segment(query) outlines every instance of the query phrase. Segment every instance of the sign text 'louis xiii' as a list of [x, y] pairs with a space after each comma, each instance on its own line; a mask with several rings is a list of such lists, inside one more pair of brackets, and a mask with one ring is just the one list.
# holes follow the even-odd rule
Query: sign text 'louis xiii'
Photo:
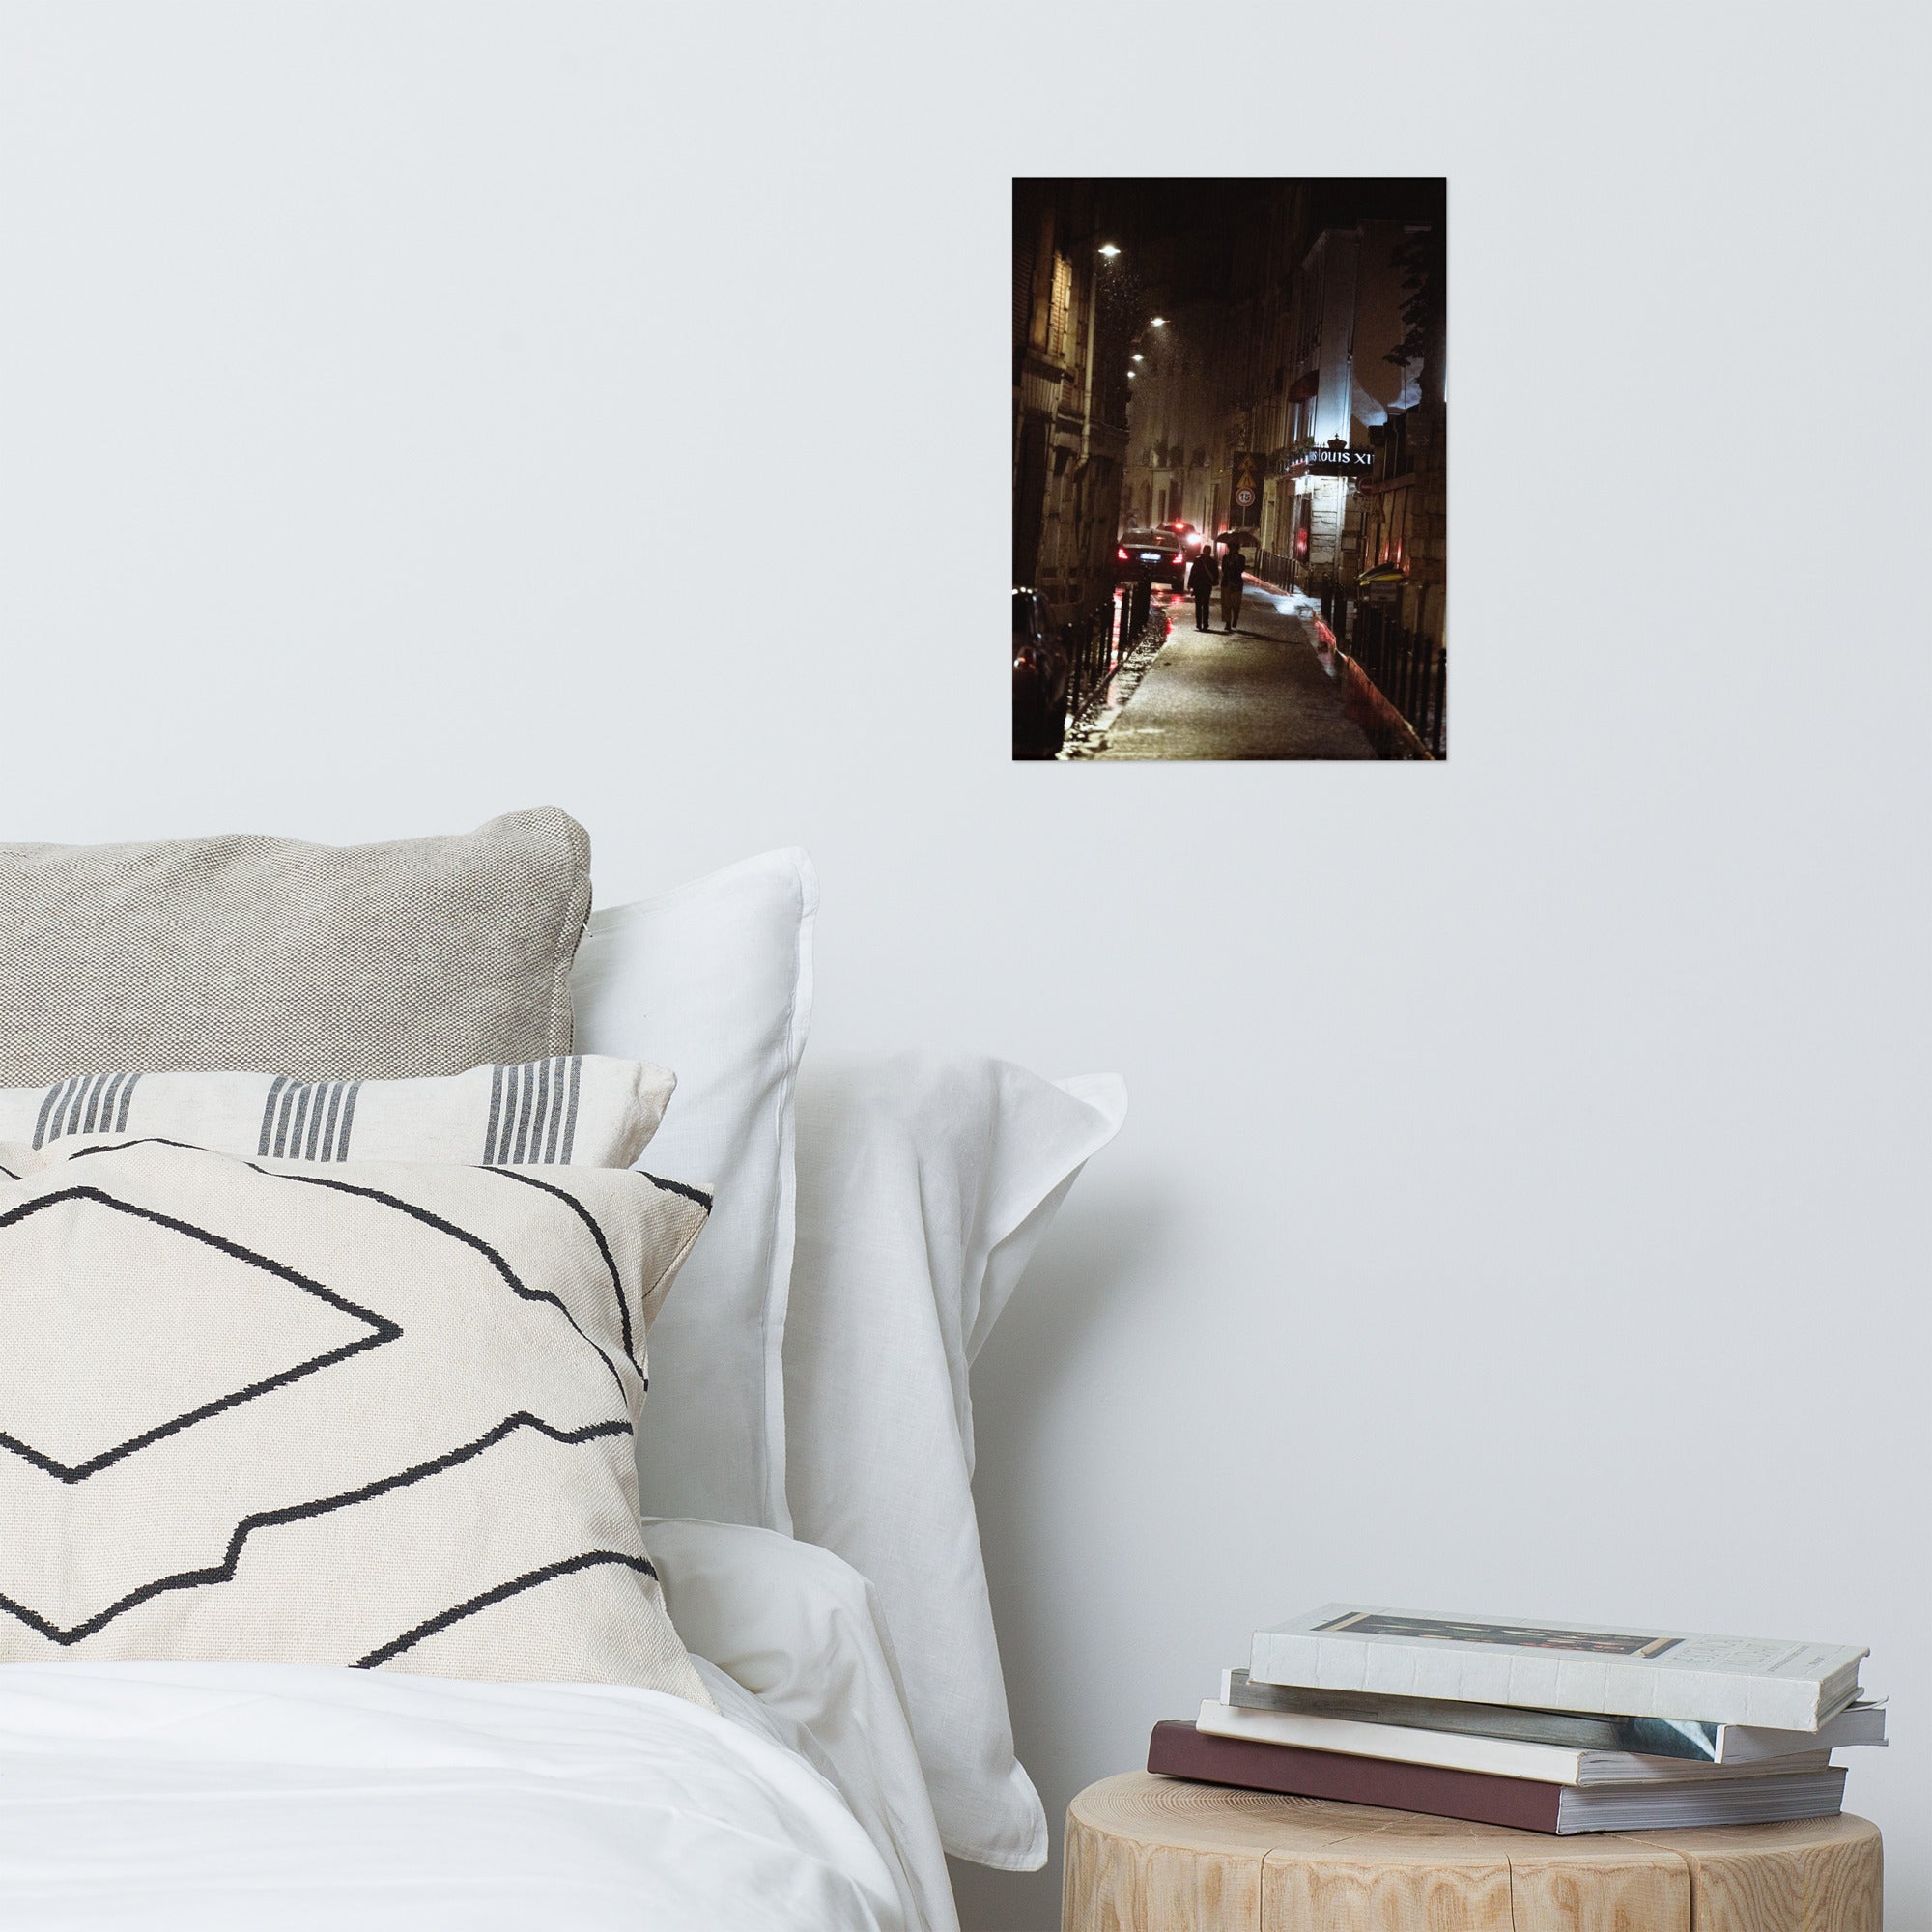
[[1342, 476], [1364, 480], [1373, 469], [1374, 450], [1328, 447], [1317, 447], [1294, 453], [1287, 467], [1289, 475]]

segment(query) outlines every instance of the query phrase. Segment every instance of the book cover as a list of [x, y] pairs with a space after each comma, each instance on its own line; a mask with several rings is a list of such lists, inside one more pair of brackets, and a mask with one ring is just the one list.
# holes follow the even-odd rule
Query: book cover
[[1812, 1751], [1887, 1744], [1884, 1701], [1854, 1702], [1828, 1719], [1817, 1731], [1792, 1731], [1686, 1720], [1543, 1710], [1263, 1683], [1252, 1679], [1245, 1668], [1223, 1670], [1219, 1702], [1248, 1709], [1274, 1711], [1435, 1731], [1456, 1731], [1594, 1751], [1613, 1751], [1720, 1764], [1749, 1763]]
[[1344, 1755], [1208, 1734], [1183, 1721], [1164, 1721], [1153, 1727], [1147, 1766], [1151, 1773], [1281, 1795], [1345, 1802], [1556, 1834], [1597, 1831], [1674, 1829], [1710, 1824], [1744, 1824], [1829, 1815], [1840, 1809], [1845, 1772], [1833, 1768], [1783, 1775], [1577, 1788], [1542, 1781]]
[[1674, 1632], [1454, 1616], [1332, 1603], [1255, 1634], [1249, 1676], [1256, 1681], [1464, 1702], [1813, 1731], [1853, 1697], [1865, 1648]]
[[1439, 1731], [1284, 1712], [1260, 1711], [1208, 1699], [1201, 1706], [1196, 1728], [1207, 1734], [1354, 1756], [1367, 1756], [1577, 1787], [1603, 1783], [1687, 1783], [1826, 1769], [1830, 1750], [1814, 1747], [1802, 1755], [1740, 1765], [1580, 1748], [1454, 1731]]
[[1251, 1741], [1209, 1736], [1185, 1721], [1162, 1721], [1153, 1726], [1147, 1766], [1150, 1772], [1257, 1790], [1342, 1801], [1555, 1833], [1562, 1787], [1523, 1779], [1492, 1777], [1460, 1771], [1293, 1749]]

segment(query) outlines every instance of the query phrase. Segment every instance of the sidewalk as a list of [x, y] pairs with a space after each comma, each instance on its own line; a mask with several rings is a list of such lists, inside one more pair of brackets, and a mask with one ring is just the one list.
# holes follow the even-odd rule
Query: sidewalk
[[1092, 755], [1102, 759], [1193, 759], [1370, 760], [1377, 755], [1367, 736], [1345, 715], [1342, 691], [1312, 642], [1316, 607], [1307, 599], [1261, 588], [1249, 580], [1237, 633], [1195, 631], [1192, 599], [1179, 598], [1168, 608], [1172, 634]]

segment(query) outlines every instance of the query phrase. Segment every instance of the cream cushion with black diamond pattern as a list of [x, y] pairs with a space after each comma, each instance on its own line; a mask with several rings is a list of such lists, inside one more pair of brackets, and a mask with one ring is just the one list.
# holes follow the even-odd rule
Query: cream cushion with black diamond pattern
[[639, 1521], [633, 1435], [647, 1388], [645, 1331], [708, 1212], [702, 1190], [638, 1172], [603, 1169], [258, 1161], [152, 1139], [0, 1147], [0, 1663], [55, 1658], [240, 1659], [394, 1668], [453, 1677], [625, 1683], [710, 1702], [668, 1618]]

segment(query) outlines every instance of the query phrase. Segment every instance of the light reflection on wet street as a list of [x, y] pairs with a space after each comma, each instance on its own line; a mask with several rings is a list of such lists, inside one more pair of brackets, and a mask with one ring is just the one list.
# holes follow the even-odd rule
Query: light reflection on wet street
[[1310, 600], [1248, 585], [1236, 633], [1222, 630], [1218, 598], [1210, 611], [1213, 629], [1197, 632], [1192, 597], [1156, 595], [1155, 608], [1170, 625], [1168, 637], [1152, 652], [1138, 646], [1109, 685], [1106, 702], [1062, 754], [1070, 759], [1373, 759], [1376, 754], [1364, 732], [1345, 713], [1331, 651], [1317, 646], [1332, 643]]
[[1069, 727], [1061, 758], [1073, 761], [1093, 756], [1105, 744], [1107, 729], [1134, 694], [1169, 636], [1172, 599], [1156, 593], [1152, 602], [1151, 623], [1117, 665], [1107, 683], [1094, 693]]

